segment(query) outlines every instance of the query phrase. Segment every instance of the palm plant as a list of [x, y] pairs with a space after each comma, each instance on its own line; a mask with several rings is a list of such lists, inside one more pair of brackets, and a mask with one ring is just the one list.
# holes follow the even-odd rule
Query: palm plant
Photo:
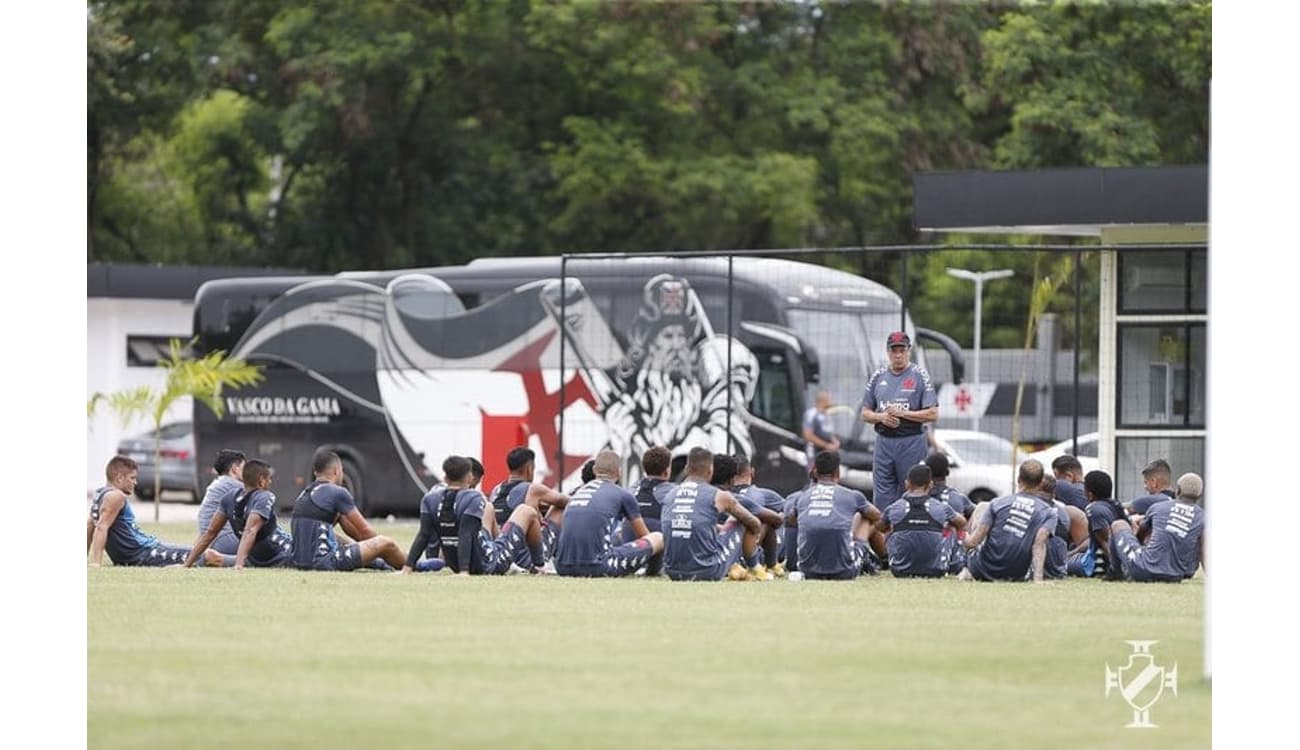
[[[100, 405], [104, 404], [118, 416], [124, 427], [138, 417], [148, 417], [153, 424], [155, 466], [160, 466], [162, 422], [169, 409], [178, 399], [188, 396], [200, 401], [219, 418], [225, 414], [220, 392], [225, 388], [238, 388], [259, 383], [263, 378], [260, 367], [236, 358], [227, 357], [224, 351], [214, 351], [196, 359], [187, 353], [194, 340], [183, 346], [179, 340], [171, 339], [169, 347], [169, 355], [157, 364], [167, 372], [161, 387], [144, 386], [108, 393], [95, 393], [88, 403], [88, 416], [92, 416]], [[156, 470], [154, 480], [154, 521], [160, 518], [161, 471]]]

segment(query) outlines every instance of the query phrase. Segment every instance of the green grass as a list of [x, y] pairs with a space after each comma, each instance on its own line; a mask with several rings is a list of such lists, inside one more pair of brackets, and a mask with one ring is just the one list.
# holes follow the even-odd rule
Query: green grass
[[[675, 584], [664, 580], [571, 580], [549, 577], [468, 578], [439, 574], [404, 577], [369, 571], [333, 574], [277, 570], [224, 571], [105, 568], [88, 570], [88, 746], [294, 748], [435, 747], [802, 748], [1209, 747], [1211, 687], [1202, 676], [1204, 591], [1201, 578], [1178, 585], [1143, 585], [1070, 580], [1050, 587], [866, 578], [853, 582]], [[1135, 639], [1159, 640], [1153, 651], [1160, 665], [1179, 664], [1178, 696], [1167, 694], [1151, 710], [1158, 729], [1125, 729], [1132, 712], [1117, 693], [1103, 697], [1105, 665], [1123, 666]], [[170, 542], [189, 541], [192, 524], [150, 527]], [[378, 526], [404, 544], [414, 536], [412, 523]]]

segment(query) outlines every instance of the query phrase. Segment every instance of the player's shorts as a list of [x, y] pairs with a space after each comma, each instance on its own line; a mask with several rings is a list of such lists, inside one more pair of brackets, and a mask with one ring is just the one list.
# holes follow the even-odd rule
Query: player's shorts
[[239, 539], [232, 531], [226, 530], [222, 530], [209, 547], [215, 550], [220, 554], [233, 556], [237, 554]]
[[1059, 536], [1053, 535], [1048, 539], [1044, 567], [1044, 578], [1062, 579], [1067, 576], [1067, 542]]
[[997, 581], [1027, 581], [1032, 574], [1032, 566], [1026, 566], [1023, 572], [1017, 575], [1004, 570], [992, 569], [983, 561], [980, 554], [982, 550], [982, 546], [969, 551], [967, 555], [967, 568], [975, 580], [992, 582]]
[[742, 553], [743, 528], [737, 523], [731, 520], [719, 530], [718, 537], [721, 548], [716, 562], [709, 568], [689, 570], [673, 570], [665, 566], [664, 574], [670, 579], [676, 581], [719, 581], [723, 579], [732, 565], [738, 562]]
[[313, 562], [311, 569], [323, 571], [336, 571], [345, 572], [355, 570], [361, 566], [361, 545], [356, 542], [345, 547], [341, 547], [316, 558]]
[[1142, 559], [1143, 548], [1135, 533], [1130, 529], [1122, 529], [1117, 532], [1112, 531], [1110, 563], [1120, 570], [1124, 579], [1139, 582], [1180, 582], [1182, 578], [1162, 575], [1149, 571]]
[[527, 548], [524, 530], [513, 522], [507, 521], [501, 528], [499, 536], [493, 538], [487, 530], [480, 528], [478, 539], [484, 562], [483, 574], [494, 575], [504, 575], [516, 559], [521, 548], [527, 554]]
[[553, 557], [561, 526], [543, 518], [541, 525], [543, 560], [534, 562], [526, 541], [515, 550], [514, 563], [525, 569], [529, 569], [543, 565]]
[[[180, 547], [160, 543], [154, 546], [142, 550], [133, 557], [121, 562], [113, 559], [114, 565], [135, 566], [160, 567], [183, 564], [191, 551], [191, 547]], [[201, 556], [197, 564], [203, 565], [203, 560]]]
[[626, 543], [612, 546], [603, 551], [598, 557], [595, 563], [579, 565], [556, 565], [556, 571], [559, 575], [571, 577], [621, 577], [633, 574], [638, 569], [646, 565], [654, 554], [652, 545], [648, 539], [640, 538]]
[[811, 572], [802, 568], [805, 580], [853, 580], [859, 576], [868, 557], [867, 543], [863, 540], [853, 539], [851, 543], [850, 551], [852, 563], [852, 567], [837, 572], [825, 573]]
[[274, 554], [268, 558], [261, 558], [253, 554], [249, 555], [246, 564], [253, 567], [265, 568], [282, 567], [292, 567], [293, 548], [291, 535], [283, 533], [278, 533], [270, 540], [275, 550]]

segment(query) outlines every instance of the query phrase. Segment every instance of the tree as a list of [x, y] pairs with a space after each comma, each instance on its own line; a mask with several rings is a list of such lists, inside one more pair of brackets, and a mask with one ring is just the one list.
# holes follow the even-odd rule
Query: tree
[[[152, 419], [155, 445], [154, 456], [155, 467], [160, 464], [162, 422], [169, 408], [179, 399], [187, 396], [198, 400], [220, 418], [225, 412], [220, 396], [223, 388], [238, 388], [259, 383], [263, 378], [260, 365], [253, 365], [235, 358], [228, 358], [224, 351], [213, 351], [198, 359], [186, 355], [186, 350], [194, 341], [184, 348], [178, 339], [171, 339], [169, 356], [158, 363], [167, 372], [162, 387], [143, 386], [107, 394], [95, 393], [88, 403], [88, 416], [92, 416], [100, 404], [105, 404], [118, 415], [124, 426], [139, 416]], [[156, 470], [154, 493], [155, 523], [160, 517], [161, 472]]]

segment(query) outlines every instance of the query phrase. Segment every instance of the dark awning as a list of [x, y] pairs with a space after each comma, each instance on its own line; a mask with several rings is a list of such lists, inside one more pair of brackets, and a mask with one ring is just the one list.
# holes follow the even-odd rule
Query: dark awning
[[993, 171], [924, 172], [913, 176], [913, 224], [920, 231], [933, 231], [1098, 236], [1105, 227], [1141, 225], [1204, 225], [1208, 222], [1209, 170], [1205, 165], [1188, 166], [1103, 168], [1075, 168]]

